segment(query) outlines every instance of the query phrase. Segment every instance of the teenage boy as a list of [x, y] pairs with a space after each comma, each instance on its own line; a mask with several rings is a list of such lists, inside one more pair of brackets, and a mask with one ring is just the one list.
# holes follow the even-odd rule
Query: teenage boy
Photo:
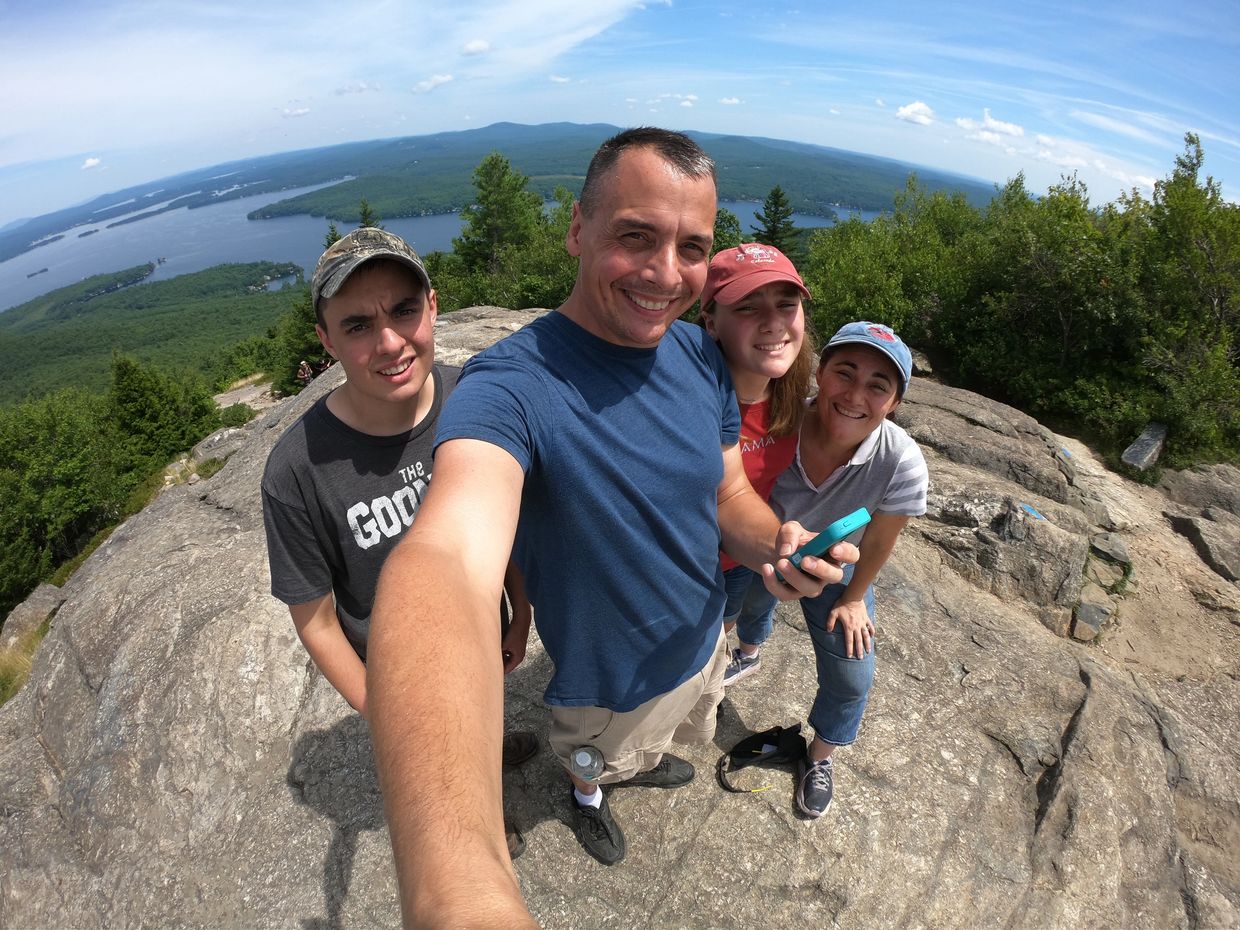
[[[353, 708], [369, 719], [365, 665], [372, 604], [382, 563], [414, 520], [431, 481], [433, 441], [443, 403], [455, 385], [460, 370], [434, 364], [434, 328], [438, 302], [421, 259], [401, 238], [379, 228], [362, 227], [332, 244], [320, 257], [310, 285], [318, 335], [326, 351], [344, 367], [346, 382], [319, 400], [283, 434], [270, 454], [261, 484], [273, 595], [287, 604], [299, 637], [320, 671]], [[507, 672], [523, 657], [531, 616], [517, 573], [506, 576], [514, 613], [501, 645]], [[504, 762], [517, 765], [535, 752], [538, 744], [531, 733], [513, 733], [504, 740]], [[524, 847], [519, 834], [509, 830], [509, 847], [514, 856]]]

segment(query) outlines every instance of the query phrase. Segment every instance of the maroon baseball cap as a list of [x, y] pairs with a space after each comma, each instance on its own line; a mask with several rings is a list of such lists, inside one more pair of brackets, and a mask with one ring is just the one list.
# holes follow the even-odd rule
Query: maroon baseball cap
[[795, 285], [806, 299], [811, 299], [810, 294], [792, 262], [779, 249], [759, 243], [749, 243], [718, 252], [711, 261], [705, 286], [701, 298], [701, 306], [705, 309], [715, 302], [730, 304], [737, 302], [756, 289], [774, 282], [786, 282]]

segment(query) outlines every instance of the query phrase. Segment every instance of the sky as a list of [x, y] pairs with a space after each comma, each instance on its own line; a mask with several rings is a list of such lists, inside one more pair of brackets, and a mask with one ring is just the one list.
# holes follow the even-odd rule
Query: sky
[[1240, 11], [1237, 0], [1096, 0], [1092, 3], [802, 0], [801, 4], [683, 0], [468, 0], [421, 2], [395, 0], [216, 2], [192, 0], [0, 0], [0, 227], [138, 183], [234, 159], [335, 143], [482, 127], [492, 123], [599, 122], [763, 136], [825, 145], [942, 169], [1001, 184], [1023, 171], [1028, 189], [1040, 194], [1074, 171], [1098, 205], [1135, 188], [1148, 197], [1156, 180], [1168, 176], [1190, 130], [1201, 138], [1206, 167], [1231, 201], [1240, 200]]

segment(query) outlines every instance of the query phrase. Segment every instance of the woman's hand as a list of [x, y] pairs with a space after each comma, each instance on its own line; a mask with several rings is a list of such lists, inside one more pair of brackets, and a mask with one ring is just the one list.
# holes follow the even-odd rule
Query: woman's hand
[[847, 601], [840, 599], [827, 616], [826, 627], [827, 632], [833, 632], [837, 623], [842, 625], [845, 638], [846, 654], [848, 658], [861, 659], [870, 652], [873, 646], [874, 626], [870, 619], [863, 600], [851, 600]]

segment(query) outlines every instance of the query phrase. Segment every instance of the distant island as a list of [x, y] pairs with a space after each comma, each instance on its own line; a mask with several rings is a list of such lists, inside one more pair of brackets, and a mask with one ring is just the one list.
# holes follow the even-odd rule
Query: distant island
[[[76, 206], [37, 217], [0, 229], [0, 262], [58, 239], [77, 227], [104, 223], [110, 227], [140, 221], [181, 207], [192, 208], [250, 196], [322, 185], [319, 189], [273, 203], [248, 215], [253, 219], [302, 214], [355, 223], [362, 196], [381, 217], [394, 218], [451, 213], [473, 202], [472, 170], [489, 152], [499, 151], [530, 180], [530, 188], [548, 199], [560, 185], [577, 195], [589, 160], [598, 144], [619, 129], [612, 125], [560, 123], [533, 125], [499, 123], [479, 129], [345, 144], [291, 152], [216, 165], [118, 191]], [[717, 161], [720, 200], [761, 201], [776, 183], [784, 189], [795, 212], [833, 218], [838, 210], [888, 210], [912, 173], [926, 191], [960, 191], [973, 206], [984, 206], [995, 194], [995, 185], [977, 179], [832, 148], [774, 139], [690, 132]]]

